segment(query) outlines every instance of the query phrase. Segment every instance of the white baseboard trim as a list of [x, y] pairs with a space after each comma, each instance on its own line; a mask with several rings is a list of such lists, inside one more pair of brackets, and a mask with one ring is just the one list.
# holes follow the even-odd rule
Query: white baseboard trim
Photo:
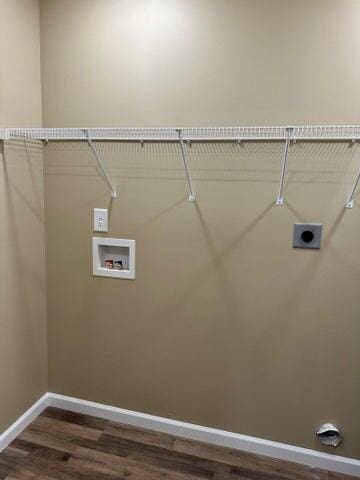
[[131, 425], [208, 443], [240, 450], [313, 467], [360, 477], [360, 460], [335, 455], [304, 448], [258, 438], [220, 430], [142, 413], [123, 409], [88, 401], [52, 393], [48, 393], [49, 405], [52, 406]]
[[33, 421], [48, 407], [49, 403], [49, 398], [48, 393], [46, 393], [20, 417], [5, 431], [0, 435], [0, 452], [2, 452], [16, 437], [20, 435], [23, 430]]

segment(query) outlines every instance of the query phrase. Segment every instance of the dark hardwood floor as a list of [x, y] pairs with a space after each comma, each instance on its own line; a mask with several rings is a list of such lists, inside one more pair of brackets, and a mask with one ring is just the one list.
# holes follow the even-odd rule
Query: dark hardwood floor
[[154, 432], [54, 408], [48, 408], [7, 448], [0, 455], [0, 479], [15, 480], [29, 480], [33, 479], [46, 480], [121, 480], [197, 480], [202, 479], [225, 480], [327, 480], [351, 479], [351, 477], [314, 469], [308, 467], [247, 453], [187, 440], [165, 434]]

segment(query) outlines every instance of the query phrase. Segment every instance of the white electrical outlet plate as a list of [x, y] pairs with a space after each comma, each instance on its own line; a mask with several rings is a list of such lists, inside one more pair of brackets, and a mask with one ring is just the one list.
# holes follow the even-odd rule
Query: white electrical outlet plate
[[94, 231], [99, 232], [108, 232], [108, 211], [107, 209], [103, 209], [95, 208], [94, 211]]

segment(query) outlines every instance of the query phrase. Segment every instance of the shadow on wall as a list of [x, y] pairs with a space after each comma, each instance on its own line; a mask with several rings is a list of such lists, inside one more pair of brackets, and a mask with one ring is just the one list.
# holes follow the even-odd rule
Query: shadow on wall
[[[237, 182], [278, 182], [282, 158], [283, 146], [282, 142], [253, 142], [249, 141], [240, 143], [194, 143], [187, 146], [193, 180], [218, 182], [222, 181]], [[116, 142], [97, 142], [97, 149], [113, 177], [121, 179], [156, 180], [176, 180], [184, 177], [178, 144], [172, 143], [141, 143], [131, 142], [126, 143]], [[354, 157], [358, 155], [359, 146], [345, 142], [302, 142], [298, 141], [290, 147], [287, 177], [297, 183], [339, 183], [343, 181], [342, 176], [348, 172]], [[83, 142], [50, 142], [45, 149], [50, 155], [46, 165], [46, 175], [94, 176], [98, 174], [96, 163], [87, 145]], [[352, 174], [349, 180], [350, 184], [354, 179]], [[356, 169], [351, 174], [355, 173]]]
[[41, 144], [34, 142], [0, 142], [1, 147], [0, 158], [0, 194], [2, 198], [0, 205], [1, 270], [0, 283], [1, 300], [0, 305], [1, 332], [0, 347], [0, 363], [5, 366], [0, 373], [2, 389], [7, 392], [6, 401], [0, 403], [0, 425], [4, 420], [8, 422], [23, 413], [24, 409], [34, 403], [47, 388], [45, 301], [45, 268], [43, 186], [43, 156]]
[[[255, 196], [262, 195], [263, 183], [272, 187], [274, 199], [278, 191], [283, 150], [283, 142], [257, 142], [225, 143], [194, 143], [187, 146], [191, 176], [195, 185], [197, 199], [201, 202], [202, 184], [215, 195], [227, 184], [239, 184], [239, 188], [244, 189], [244, 184], [253, 184], [249, 200]], [[143, 187], [144, 196], [155, 189], [159, 192], [166, 189], [166, 185], [175, 186], [174, 191], [179, 192], [180, 197], [153, 214], [154, 220], [178, 205], [187, 197], [187, 185], [178, 145], [173, 143], [97, 142], [97, 149], [106, 166], [110, 176], [118, 186], [120, 198], [106, 203], [111, 215], [113, 205], [122, 201], [123, 193], [135, 186], [137, 191]], [[338, 186], [339, 202], [344, 204], [358, 171], [360, 159], [359, 146], [343, 142], [298, 142], [290, 146], [288, 165], [285, 180], [285, 202], [288, 196], [296, 198], [297, 192], [300, 197], [305, 186], [313, 185], [314, 199], [316, 195], [316, 185], [329, 185], [329, 199], [322, 195], [320, 201], [333, 201], [334, 191], [330, 186]], [[83, 142], [51, 142], [46, 147], [45, 176], [52, 177], [68, 178], [67, 188], [72, 189], [70, 193], [74, 199], [71, 209], [83, 207], [102, 200], [102, 193], [94, 196], [92, 192], [99, 191], [98, 184], [103, 184], [105, 197], [107, 193], [107, 187], [88, 146]], [[152, 222], [151, 218], [147, 218], [143, 226], [137, 224], [133, 230], [137, 231]], [[86, 188], [88, 192], [86, 203], [81, 192], [81, 188]], [[79, 190], [79, 202], [76, 202], [76, 190]], [[64, 210], [59, 215], [66, 215], [69, 211]], [[77, 181], [80, 176], [83, 180]], [[163, 194], [164, 199], [169, 197]]]
[[24, 235], [26, 231], [26, 224], [32, 223], [43, 232], [44, 226], [43, 203], [42, 187], [43, 183], [42, 174], [42, 145], [38, 142], [8, 142], [2, 149], [3, 184], [5, 196], [6, 210], [6, 222], [9, 246], [7, 254], [12, 256], [11, 265], [17, 265], [24, 271], [31, 274], [33, 283], [40, 289], [44, 288], [44, 280], [43, 275], [39, 275], [38, 268], [33, 268], [33, 263], [24, 242]]
[[[283, 142], [267, 142], [215, 143], [193, 143], [187, 146], [191, 172], [198, 198], [194, 208], [211, 263], [198, 271], [187, 284], [185, 289], [178, 297], [176, 303], [166, 306], [165, 315], [178, 307], [208, 274], [216, 270], [219, 287], [227, 298], [226, 306], [230, 309], [237, 302], [231, 296], [231, 284], [222, 268], [227, 259], [273, 209], [287, 209], [294, 221], [301, 222], [320, 220], [316, 216], [316, 208], [309, 208], [316, 197], [317, 185], [330, 186], [329, 194], [335, 194], [338, 202], [336, 217], [332, 217], [332, 226], [327, 225], [323, 245], [331, 249], [331, 239], [344, 214], [343, 205], [356, 173], [359, 147], [347, 142], [297, 142], [290, 147], [285, 194], [286, 207], [275, 207], [274, 203], [279, 181], [283, 148]], [[97, 149], [105, 163], [111, 176], [119, 186], [119, 199], [106, 200], [112, 216], [113, 207], [127, 204], [127, 194], [135, 187], [137, 194], [137, 210], [130, 206], [132, 218], [130, 232], [138, 235], [183, 205], [187, 196], [187, 188], [178, 145], [173, 143], [143, 143], [97, 142]], [[96, 201], [103, 201], [107, 194], [94, 196], [92, 192], [99, 189], [93, 187], [103, 180], [88, 146], [82, 142], [52, 142], [46, 147], [47, 157], [45, 174], [50, 177], [70, 178], [73, 189], [79, 189], [81, 202], [61, 211], [60, 216], [66, 216], [75, 208], [90, 207]], [[205, 195], [213, 195], [218, 199], [229, 196], [228, 200], [234, 203], [237, 190], [245, 188], [255, 214], [250, 216], [244, 224], [235, 228], [233, 238], [225, 244], [218, 245], [216, 232], [206, 219], [208, 212]], [[159, 195], [163, 202], [156, 202], [155, 209], [143, 219], [140, 211], [145, 203], [164, 189], [164, 195]], [[312, 276], [311, 271], [316, 271], [316, 265], [322, 258], [321, 253], [299, 279], [299, 283]], [[308, 203], [307, 209], [298, 210], [299, 200]], [[169, 184], [174, 186], [175, 195], [167, 195]], [[89, 182], [83, 181], [76, 185], [76, 177], [88, 178]], [[89, 190], [84, 204], [83, 187]], [[249, 208], [242, 201], [238, 208]], [[226, 183], [233, 186], [223, 190]], [[139, 199], [139, 192], [144, 192], [144, 196]], [[303, 192], [307, 186], [305, 199]], [[262, 198], [261, 202], [257, 201], [258, 196]], [[327, 195], [321, 194], [323, 200]]]

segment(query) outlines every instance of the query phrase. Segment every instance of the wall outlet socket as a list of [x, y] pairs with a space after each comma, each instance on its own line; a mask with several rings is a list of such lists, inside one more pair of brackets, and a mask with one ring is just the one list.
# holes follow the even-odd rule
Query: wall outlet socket
[[94, 211], [94, 231], [97, 232], [108, 232], [108, 211], [107, 209], [103, 209], [95, 208]]

